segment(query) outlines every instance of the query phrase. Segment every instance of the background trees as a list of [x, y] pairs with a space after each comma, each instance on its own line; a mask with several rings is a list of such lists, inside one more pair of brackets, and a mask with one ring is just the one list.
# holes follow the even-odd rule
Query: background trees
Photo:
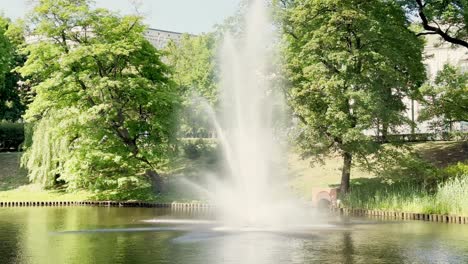
[[457, 68], [446, 64], [443, 69], [438, 73], [433, 84], [427, 84], [421, 88], [423, 97], [422, 102], [424, 107], [420, 114], [420, 121], [426, 121], [431, 120], [435, 122], [441, 122], [443, 127], [449, 127], [451, 132], [453, 123], [463, 121], [468, 122], [468, 73], [463, 73]]
[[445, 41], [455, 45], [459, 45], [468, 48], [468, 31], [467, 24], [468, 18], [467, 14], [468, 10], [468, 1], [464, 0], [398, 0], [412, 16], [420, 18], [418, 22], [422, 30], [417, 35], [438, 35]]
[[287, 45], [286, 49], [287, 67], [292, 87], [289, 91], [290, 103], [295, 115], [302, 121], [302, 132], [299, 138], [301, 147], [305, 154], [311, 154], [321, 156], [337, 152], [341, 154], [344, 162], [342, 170], [341, 190], [346, 193], [349, 187], [350, 171], [353, 158], [366, 161], [368, 155], [377, 152], [381, 146], [372, 138], [367, 135], [363, 131], [373, 128], [376, 120], [384, 120], [387, 128], [406, 122], [402, 112], [405, 108], [400, 100], [420, 85], [425, 78], [422, 56], [423, 43], [408, 29], [409, 25], [403, 10], [394, 2], [374, 0], [370, 1], [341, 1], [305, 0], [303, 1], [287, 1], [288, 7], [284, 23]]
[[218, 99], [218, 76], [217, 78], [218, 67], [216, 58], [218, 41], [213, 33], [198, 36], [184, 35], [178, 43], [170, 42], [165, 49], [165, 59], [173, 71], [173, 80], [178, 87], [179, 91], [182, 96], [183, 108], [183, 112], [179, 117], [180, 132], [182, 137], [208, 137], [210, 133], [210, 127], [211, 120], [207, 116], [205, 103], [215, 105]]
[[8, 19], [0, 16], [0, 96], [0, 121], [5, 120], [14, 122], [20, 119], [25, 109], [22, 99], [24, 94], [21, 88], [18, 84], [20, 80], [19, 74], [13, 71], [15, 67], [20, 66], [24, 63], [25, 57], [17, 51], [24, 41], [23, 32], [19, 30], [20, 28], [20, 24], [14, 24]]
[[146, 179], [150, 182], [155, 192], [161, 192], [162, 182], [158, 169], [170, 152], [174, 133], [174, 119], [179, 99], [170, 78], [168, 69], [160, 60], [160, 53], [143, 36], [144, 27], [139, 16], [120, 16], [104, 9], [91, 10], [89, 0], [64, 1], [41, 0], [35, 8], [32, 17], [33, 34], [39, 39], [24, 50], [29, 54], [27, 62], [18, 71], [33, 83], [33, 91], [37, 94], [26, 113], [26, 119], [34, 124], [33, 144], [27, 149], [24, 160], [31, 174], [31, 179], [50, 186], [61, 180], [68, 182], [70, 188], [133, 188]]

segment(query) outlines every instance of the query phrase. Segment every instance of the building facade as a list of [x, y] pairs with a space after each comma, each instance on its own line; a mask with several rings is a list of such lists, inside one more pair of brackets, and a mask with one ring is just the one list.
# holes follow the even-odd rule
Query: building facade
[[[426, 45], [424, 53], [425, 59], [424, 63], [426, 67], [427, 77], [429, 81], [434, 81], [439, 71], [443, 69], [444, 65], [448, 64], [459, 67], [464, 72], [468, 71], [468, 51], [466, 48], [458, 46], [454, 46], [446, 42], [441, 42], [440, 38], [435, 35], [428, 35], [426, 38]], [[418, 102], [405, 97], [404, 102], [407, 108], [407, 117], [416, 122], [415, 133], [431, 133], [436, 132], [429, 122], [418, 122], [419, 114], [421, 111], [423, 106]], [[468, 123], [464, 122], [458, 122], [453, 125], [453, 131], [461, 131], [468, 132]], [[408, 127], [403, 127], [400, 132], [403, 134], [409, 134], [412, 132], [412, 128]]]
[[145, 33], [145, 37], [152, 45], [158, 49], [161, 49], [167, 46], [170, 41], [174, 41], [175, 43], [179, 43], [183, 35], [182, 33], [175, 32], [156, 29], [148, 28]]

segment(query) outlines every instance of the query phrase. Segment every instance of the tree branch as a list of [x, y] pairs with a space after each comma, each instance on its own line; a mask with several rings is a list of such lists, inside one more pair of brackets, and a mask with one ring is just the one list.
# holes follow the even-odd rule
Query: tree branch
[[440, 27], [435, 27], [430, 25], [427, 17], [425, 13], [424, 12], [425, 4], [422, 3], [422, 0], [415, 0], [418, 6], [418, 13], [422, 21], [423, 28], [428, 31], [434, 32], [434, 34], [436, 34], [442, 37], [445, 41], [462, 46], [466, 48], [468, 48], [468, 42], [465, 41], [451, 36], [447, 33], [443, 31]]

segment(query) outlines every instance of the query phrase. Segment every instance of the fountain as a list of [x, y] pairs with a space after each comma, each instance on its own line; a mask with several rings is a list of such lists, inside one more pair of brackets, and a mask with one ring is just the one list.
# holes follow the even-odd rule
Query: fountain
[[251, 2], [249, 10], [246, 16], [246, 28], [241, 37], [235, 38], [229, 34], [225, 35], [220, 54], [221, 68], [221, 107], [219, 115], [215, 115], [213, 110], [208, 111], [213, 119], [225, 161], [224, 179], [211, 180], [207, 191], [212, 202], [217, 206], [220, 219], [225, 225], [240, 228], [253, 228], [257, 227], [268, 228], [284, 228], [300, 218], [297, 214], [302, 211], [298, 204], [288, 193], [286, 173], [285, 148], [281, 148], [285, 140], [278, 135], [274, 133], [274, 120], [278, 118], [283, 107], [283, 98], [278, 92], [271, 89], [271, 81], [273, 75], [269, 70], [272, 61], [275, 41], [273, 32], [273, 27], [269, 20], [269, 16], [266, 1], [256, 0]]

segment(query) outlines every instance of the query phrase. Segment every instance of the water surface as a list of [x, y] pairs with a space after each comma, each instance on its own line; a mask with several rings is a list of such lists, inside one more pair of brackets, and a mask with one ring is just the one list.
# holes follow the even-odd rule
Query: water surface
[[202, 213], [173, 211], [167, 209], [133, 208], [68, 207], [70, 208], [0, 208], [0, 263], [48, 264], [53, 263], [184, 263], [197, 264], [240, 263], [244, 264], [307, 263], [468, 263], [468, 225], [463, 225], [421, 222], [379, 221], [362, 218], [351, 219], [335, 217], [330, 217], [326, 223], [312, 225], [294, 230], [284, 231], [245, 227], [237, 229], [222, 226], [214, 222], [209, 212]]

